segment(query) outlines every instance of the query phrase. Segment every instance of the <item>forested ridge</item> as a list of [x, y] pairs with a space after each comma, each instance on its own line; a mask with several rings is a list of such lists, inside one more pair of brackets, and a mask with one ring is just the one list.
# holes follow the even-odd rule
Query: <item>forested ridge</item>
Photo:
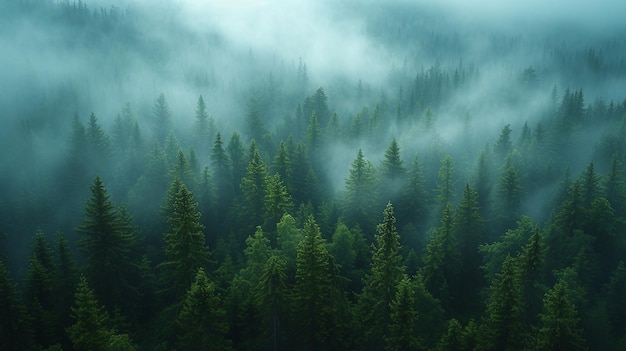
[[[2, 34], [0, 42], [11, 44], [0, 73], [12, 87], [0, 96], [0, 113], [3, 117], [0, 192], [0, 350], [626, 350], [626, 89], [626, 36], [618, 33], [570, 33], [531, 31], [520, 34], [468, 26], [430, 8], [400, 2], [362, 7], [352, 1], [341, 1], [328, 16], [347, 37], [361, 32], [356, 50], [371, 57], [345, 57], [355, 65], [293, 54], [290, 47], [234, 43], [215, 21], [194, 22], [179, 2], [117, 7], [72, 1], [0, 1], [0, 31], [19, 28], [15, 43]], [[356, 25], [338, 20], [340, 16], [363, 19]]]

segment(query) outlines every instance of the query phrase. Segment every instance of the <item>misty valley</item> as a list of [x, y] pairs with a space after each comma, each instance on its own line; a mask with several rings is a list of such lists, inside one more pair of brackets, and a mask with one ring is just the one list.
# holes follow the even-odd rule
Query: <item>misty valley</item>
[[178, 0], [0, 0], [0, 303], [0, 350], [626, 350], [626, 44], [625, 3], [613, 0], [599, 1], [592, 7], [579, 0], [563, 7], [530, 0], [527, 5], [486, 0], [469, 5], [461, 1], [256, 0], [214, 1]]

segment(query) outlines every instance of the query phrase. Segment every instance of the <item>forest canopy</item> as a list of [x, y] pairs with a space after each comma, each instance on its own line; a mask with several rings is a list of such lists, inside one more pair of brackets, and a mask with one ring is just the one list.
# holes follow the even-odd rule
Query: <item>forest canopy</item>
[[534, 1], [512, 7], [489, 0], [473, 6], [454, 0], [434, 4], [424, 1], [105, 1], [0, 0], [0, 119], [0, 163], [0, 350], [549, 350], [622, 350], [626, 348], [626, 161], [626, 27], [619, 15], [626, 12], [622, 2], [607, 0], [591, 8], [576, 0], [570, 9]]

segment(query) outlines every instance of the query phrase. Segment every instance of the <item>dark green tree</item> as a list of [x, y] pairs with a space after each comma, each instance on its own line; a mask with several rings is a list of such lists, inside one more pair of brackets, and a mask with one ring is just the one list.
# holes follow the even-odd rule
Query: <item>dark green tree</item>
[[287, 279], [286, 266], [286, 260], [280, 256], [272, 255], [267, 261], [265, 265], [259, 282], [255, 290], [256, 303], [260, 306], [260, 310], [265, 327], [265, 334], [271, 346], [267, 348], [275, 351], [284, 345], [283, 325], [286, 321], [286, 312], [287, 294], [288, 292], [286, 283]]
[[199, 268], [206, 267], [209, 261], [209, 250], [205, 243], [204, 228], [200, 221], [201, 216], [193, 199], [193, 194], [181, 183], [167, 215], [168, 229], [163, 237], [165, 244], [165, 261], [159, 265], [164, 269], [164, 282], [170, 303], [176, 303], [184, 294], [193, 281]]
[[363, 347], [367, 346], [376, 349], [380, 349], [384, 347], [383, 343], [389, 335], [387, 326], [391, 324], [391, 304], [396, 295], [397, 288], [404, 275], [405, 268], [402, 264], [403, 260], [400, 254], [401, 247], [399, 241], [399, 236], [395, 224], [396, 220], [394, 215], [393, 206], [389, 203], [383, 213], [383, 222], [377, 225], [376, 244], [373, 249], [371, 271], [365, 276], [363, 290], [358, 297], [357, 314], [357, 325], [362, 331], [360, 343]]
[[81, 275], [75, 295], [75, 304], [71, 309], [73, 318], [76, 322], [67, 329], [68, 335], [73, 345], [75, 350], [87, 350], [102, 351], [107, 350], [107, 346], [113, 334], [112, 330], [108, 327], [109, 319], [108, 314], [99, 304], [95, 296], [93, 291], [89, 286], [86, 278]]
[[113, 203], [109, 199], [109, 195], [100, 177], [96, 177], [90, 188], [92, 195], [85, 205], [85, 213], [82, 223], [76, 230], [82, 235], [77, 243], [87, 260], [87, 265], [86, 269], [87, 275], [94, 283], [94, 289], [98, 297], [111, 311], [117, 307], [127, 310], [135, 299], [133, 296], [135, 292], [134, 287], [137, 267], [131, 256], [132, 251], [137, 243], [133, 232], [128, 231]]
[[481, 334], [478, 341], [480, 350], [523, 350], [526, 346], [526, 336], [523, 332], [522, 317], [522, 304], [520, 298], [520, 290], [516, 272], [515, 261], [511, 256], [507, 256], [503, 263], [501, 272], [497, 274], [492, 284], [484, 322], [481, 329]]
[[226, 317], [226, 310], [220, 296], [216, 291], [214, 282], [210, 281], [202, 266], [198, 269], [182, 304], [182, 308], [176, 321], [179, 330], [178, 337], [178, 345], [181, 350], [227, 350], [231, 349], [231, 343], [227, 336], [229, 328]]
[[257, 150], [254, 148], [251, 155], [251, 159], [248, 165], [246, 174], [242, 180], [240, 185], [241, 191], [241, 200], [239, 204], [240, 207], [238, 219], [240, 230], [244, 233], [248, 233], [253, 232], [255, 227], [264, 223], [264, 212], [265, 199], [267, 192], [267, 184], [268, 176], [266, 167]]
[[55, 331], [55, 327], [58, 322], [56, 313], [55, 298], [55, 285], [57, 281], [56, 272], [51, 249], [48, 244], [45, 234], [41, 230], [35, 233], [33, 249], [29, 262], [26, 281], [26, 294], [28, 310], [29, 314], [32, 319], [32, 330], [34, 334], [34, 340], [39, 346], [46, 347], [53, 345], [57, 337]]
[[517, 167], [513, 163], [511, 158], [507, 158], [507, 162], [501, 175], [499, 181], [497, 188], [498, 196], [499, 215], [502, 229], [509, 229], [513, 227], [520, 215], [522, 194], [522, 186]]
[[240, 184], [241, 180], [246, 174], [246, 168], [249, 162], [249, 161], [246, 157], [245, 149], [241, 141], [238, 133], [234, 132], [229, 141], [227, 148], [228, 155], [230, 159], [230, 163], [232, 174], [232, 181], [236, 194], [241, 190], [237, 187], [235, 185]]
[[359, 149], [356, 159], [352, 162], [349, 174], [345, 181], [346, 190], [343, 203], [343, 212], [347, 225], [354, 225], [359, 224], [364, 228], [369, 228], [373, 224], [371, 219], [374, 213], [377, 200], [376, 178], [374, 168], [371, 162], [366, 160], [361, 149]]
[[398, 204], [400, 199], [401, 190], [406, 183], [406, 170], [400, 155], [400, 148], [395, 138], [394, 138], [385, 152], [384, 158], [382, 162], [380, 182], [380, 195], [386, 198], [381, 199], [383, 203], [390, 202]]
[[456, 192], [455, 188], [454, 171], [452, 156], [448, 155], [441, 160], [441, 166], [438, 173], [437, 192], [436, 198], [439, 205], [440, 209], [442, 209], [449, 203], [451, 203], [455, 196]]
[[304, 237], [298, 246], [298, 251], [296, 263], [296, 281], [291, 293], [292, 323], [295, 329], [292, 337], [299, 349], [308, 350], [318, 350], [325, 349], [330, 342], [329, 335], [336, 326], [333, 322], [337, 311], [333, 310], [332, 292], [333, 288], [329, 255], [318, 226], [311, 215], [304, 226]]
[[433, 232], [432, 236], [426, 247], [426, 252], [423, 259], [424, 264], [422, 271], [425, 286], [434, 297], [440, 300], [448, 312], [456, 311], [456, 306], [461, 302], [455, 300], [459, 280], [460, 266], [460, 259], [458, 251], [458, 244], [457, 235], [455, 231], [454, 214], [451, 206], [449, 203], [444, 209], [441, 217], [440, 224]]
[[0, 318], [0, 349], [10, 351], [17, 351], [33, 349], [39, 348], [34, 344], [30, 321], [26, 307], [13, 281], [10, 276], [3, 259], [0, 259], [0, 314], [3, 318]]
[[276, 226], [283, 216], [292, 209], [293, 205], [291, 198], [286, 187], [283, 183], [280, 175], [277, 173], [272, 176], [268, 177], [266, 183], [266, 192], [264, 200], [264, 226], [272, 234], [270, 238], [272, 246], [276, 247]]
[[390, 350], [404, 351], [417, 350], [421, 347], [420, 342], [416, 335], [416, 330], [418, 326], [418, 315], [415, 304], [415, 292], [409, 278], [405, 275], [398, 285], [395, 296], [390, 305], [390, 315], [391, 323], [389, 326], [389, 335], [387, 338], [387, 349]]
[[218, 132], [215, 137], [210, 157], [213, 168], [214, 179], [216, 198], [215, 214], [218, 225], [218, 229], [222, 230], [225, 229], [225, 221], [227, 217], [227, 214], [232, 204], [232, 200], [234, 196], [233, 174], [232, 169], [231, 160], [224, 146], [220, 132]]
[[618, 338], [623, 338], [626, 334], [626, 306], [623, 302], [624, 296], [626, 296], [626, 268], [623, 261], [620, 261], [616, 268], [613, 272], [607, 285], [607, 290], [606, 305], [608, 317], [611, 327], [611, 331], [612, 335]]
[[576, 306], [569, 300], [567, 283], [560, 279], [546, 294], [544, 298], [544, 308], [541, 317], [542, 325], [537, 335], [536, 344], [538, 350], [587, 350], [582, 334], [582, 330], [579, 326], [579, 318]]
[[455, 296], [455, 301], [464, 301], [455, 306], [459, 309], [458, 313], [466, 315], [477, 315], [482, 308], [482, 300], [480, 296], [480, 292], [487, 284], [484, 277], [484, 273], [480, 268], [482, 264], [482, 256], [479, 251], [479, 246], [485, 243], [487, 240], [485, 233], [485, 223], [480, 213], [480, 209], [478, 199], [478, 193], [467, 183], [465, 187], [455, 215], [455, 235], [458, 241], [459, 257], [459, 287], [453, 292]]

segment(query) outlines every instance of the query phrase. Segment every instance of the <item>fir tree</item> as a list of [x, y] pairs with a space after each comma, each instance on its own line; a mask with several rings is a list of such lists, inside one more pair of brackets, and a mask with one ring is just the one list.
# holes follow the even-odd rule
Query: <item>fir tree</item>
[[394, 300], [392, 300], [390, 307], [390, 317], [391, 321], [389, 335], [387, 339], [387, 350], [407, 351], [419, 349], [420, 343], [415, 334], [416, 329], [418, 325], [418, 315], [415, 304], [415, 294], [411, 282], [407, 276], [403, 276], [405, 277], [399, 282]]
[[75, 305], [71, 309], [73, 318], [76, 322], [66, 329], [75, 350], [92, 350], [96, 351], [103, 350], [107, 350], [107, 346], [113, 333], [108, 326], [109, 318], [104, 308], [100, 306], [95, 296], [93, 291], [89, 286], [86, 278], [81, 276], [75, 295]]
[[226, 311], [221, 298], [216, 291], [214, 282], [210, 281], [202, 267], [198, 269], [182, 304], [182, 308], [176, 321], [179, 330], [178, 339], [178, 346], [184, 350], [227, 350], [231, 349], [231, 343], [227, 336], [229, 328], [226, 317]]
[[359, 149], [356, 159], [352, 162], [349, 174], [345, 181], [346, 191], [344, 199], [343, 207], [346, 223], [350, 225], [360, 224], [366, 228], [370, 225], [377, 198], [376, 181], [374, 168], [370, 161], [366, 160], [361, 149]]

